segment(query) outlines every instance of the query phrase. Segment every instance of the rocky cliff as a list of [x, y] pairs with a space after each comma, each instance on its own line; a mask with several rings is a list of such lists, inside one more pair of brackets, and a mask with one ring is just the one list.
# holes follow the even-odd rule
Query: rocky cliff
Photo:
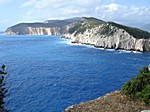
[[48, 27], [22, 27], [21, 29], [15, 32], [14, 32], [12, 28], [8, 28], [6, 32], [6, 34], [11, 35], [58, 35], [63, 34], [61, 33], [66, 31], [66, 28], [64, 27], [60, 28], [62, 27], [55, 28], [57, 27], [46, 28]]
[[94, 45], [95, 47], [99, 47], [117, 49], [133, 50], [137, 51], [146, 52], [150, 51], [150, 33], [143, 31], [139, 29], [129, 27], [121, 25], [111, 22], [106, 22], [92, 18], [84, 18], [84, 20], [80, 21], [79, 21], [72, 26], [70, 26], [68, 33], [61, 36], [63, 37], [71, 39], [73, 43], [80, 43]]
[[135, 50], [135, 51], [148, 52], [150, 51], [150, 33], [143, 31], [139, 29], [125, 26], [111, 22], [107, 22], [94, 18], [88, 18], [84, 17], [82, 18], [78, 18], [63, 20], [50, 20], [46, 21], [43, 23], [22, 23], [8, 28], [5, 33], [10, 35], [14, 34], [21, 35], [59, 35], [64, 38], [67, 38], [72, 40], [72, 42], [77, 43], [89, 44], [94, 46], [97, 47], [109, 48], [116, 49]]
[[10, 27], [6, 29], [5, 34], [12, 35], [59, 35], [67, 33], [67, 27], [80, 19], [81, 18], [70, 18], [72, 19], [58, 20], [47, 20], [43, 22], [33, 23], [21, 23]]

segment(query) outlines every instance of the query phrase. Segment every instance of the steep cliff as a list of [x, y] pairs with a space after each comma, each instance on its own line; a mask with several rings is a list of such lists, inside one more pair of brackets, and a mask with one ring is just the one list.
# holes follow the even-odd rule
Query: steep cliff
[[5, 32], [7, 34], [11, 35], [15, 34], [20, 35], [59, 35], [64, 38], [67, 38], [72, 40], [72, 42], [77, 43], [89, 44], [94, 46], [97, 47], [109, 48], [116, 49], [135, 50], [135, 51], [148, 52], [150, 51], [150, 33], [139, 29], [125, 26], [111, 22], [106, 22], [95, 18], [89, 17], [91, 18], [82, 17], [84, 18], [75, 18], [63, 20], [48, 20], [42, 23], [22, 23], [8, 28]]
[[5, 34], [12, 35], [60, 35], [66, 33], [67, 33], [67, 26], [72, 24], [80, 19], [81, 18], [70, 18], [72, 19], [58, 20], [46, 20], [45, 22], [31, 23], [21, 23], [10, 27], [6, 29]]
[[129, 27], [121, 25], [111, 22], [106, 22], [92, 18], [83, 18], [83, 19], [77, 22], [72, 26], [70, 26], [70, 27], [67, 34], [62, 35], [62, 37], [68, 38], [72, 40], [73, 43], [80, 43], [94, 45], [95, 47], [99, 47], [117, 49], [134, 50], [143, 52], [148, 51], [150, 51], [150, 33], [143, 31], [139, 29]]

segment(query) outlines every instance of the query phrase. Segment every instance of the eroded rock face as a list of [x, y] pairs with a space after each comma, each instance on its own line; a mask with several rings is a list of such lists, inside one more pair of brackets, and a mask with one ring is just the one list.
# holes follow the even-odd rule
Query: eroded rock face
[[62, 20], [48, 20], [44, 22], [28, 23], [20, 23], [10, 27], [6, 29], [5, 33], [9, 35], [60, 35], [66, 33], [67, 33], [67, 26], [70, 25], [71, 25], [76, 22], [80, 20], [81, 18], [76, 17], [78, 18], [73, 18]]
[[112, 26], [115, 31], [113, 35], [101, 35], [97, 32], [100, 32], [102, 26], [100, 26], [98, 27], [90, 29], [88, 29], [82, 34], [83, 33], [79, 33], [79, 34], [75, 36], [74, 32], [73, 34], [64, 34], [62, 37], [68, 38], [72, 40], [72, 42], [77, 43], [81, 43], [93, 45], [96, 47], [110, 48], [115, 49], [119, 49], [132, 50], [144, 52], [145, 51], [150, 51], [150, 39], [138, 39], [134, 37], [124, 30], [122, 29], [120, 29], [116, 27]]
[[66, 31], [66, 27], [53, 27], [49, 28], [43, 27], [34, 27], [36, 28], [32, 27], [24, 27], [26, 28], [22, 28], [21, 31], [14, 32], [10, 29], [7, 29], [5, 33], [9, 35], [60, 35], [64, 33], [66, 33], [67, 29]]

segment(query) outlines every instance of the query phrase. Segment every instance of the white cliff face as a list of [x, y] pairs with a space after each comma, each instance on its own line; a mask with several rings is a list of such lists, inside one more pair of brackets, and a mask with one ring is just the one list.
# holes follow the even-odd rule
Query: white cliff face
[[31, 35], [60, 35], [61, 33], [61, 28], [51, 28], [37, 27], [39, 28], [28, 27], [28, 34]]
[[11, 31], [5, 32], [5, 34], [10, 35], [14, 35], [18, 34], [14, 32], [10, 30]]
[[72, 40], [72, 42], [79, 43], [81, 43], [93, 45], [96, 47], [110, 48], [117, 49], [134, 50], [143, 52], [144, 51], [150, 51], [150, 39], [137, 39], [135, 38], [127, 32], [125, 30], [117, 28], [118, 27], [111, 26], [114, 31], [115, 31], [114, 34], [110, 35], [99, 35], [101, 34], [97, 32], [100, 32], [103, 26], [100, 26], [95, 28], [89, 29], [88, 29], [82, 34], [80, 33], [75, 36], [75, 33], [71, 34], [68, 33], [63, 35], [62, 37], [68, 38]]
[[5, 33], [9, 35], [60, 35], [64, 33], [66, 33], [67, 30], [66, 27], [49, 27], [51, 28], [43, 27], [24, 27], [26, 28], [22, 28], [21, 31], [14, 32], [10, 29], [8, 29]]

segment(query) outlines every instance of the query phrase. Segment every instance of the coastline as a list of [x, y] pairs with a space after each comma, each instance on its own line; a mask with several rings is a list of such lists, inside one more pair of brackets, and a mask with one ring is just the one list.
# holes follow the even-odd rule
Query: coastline
[[60, 36], [59, 37], [66, 40], [68, 42], [65, 44], [72, 45], [76, 45], [85, 46], [91, 48], [102, 50], [111, 51], [115, 51], [127, 53], [132, 53], [139, 54], [146, 53], [150, 53], [148, 52], [144, 52], [133, 50], [120, 49], [106, 48], [102, 47], [98, 47], [92, 44], [83, 43], [75, 42], [71, 42], [73, 41], [69, 38], [67, 38]]

